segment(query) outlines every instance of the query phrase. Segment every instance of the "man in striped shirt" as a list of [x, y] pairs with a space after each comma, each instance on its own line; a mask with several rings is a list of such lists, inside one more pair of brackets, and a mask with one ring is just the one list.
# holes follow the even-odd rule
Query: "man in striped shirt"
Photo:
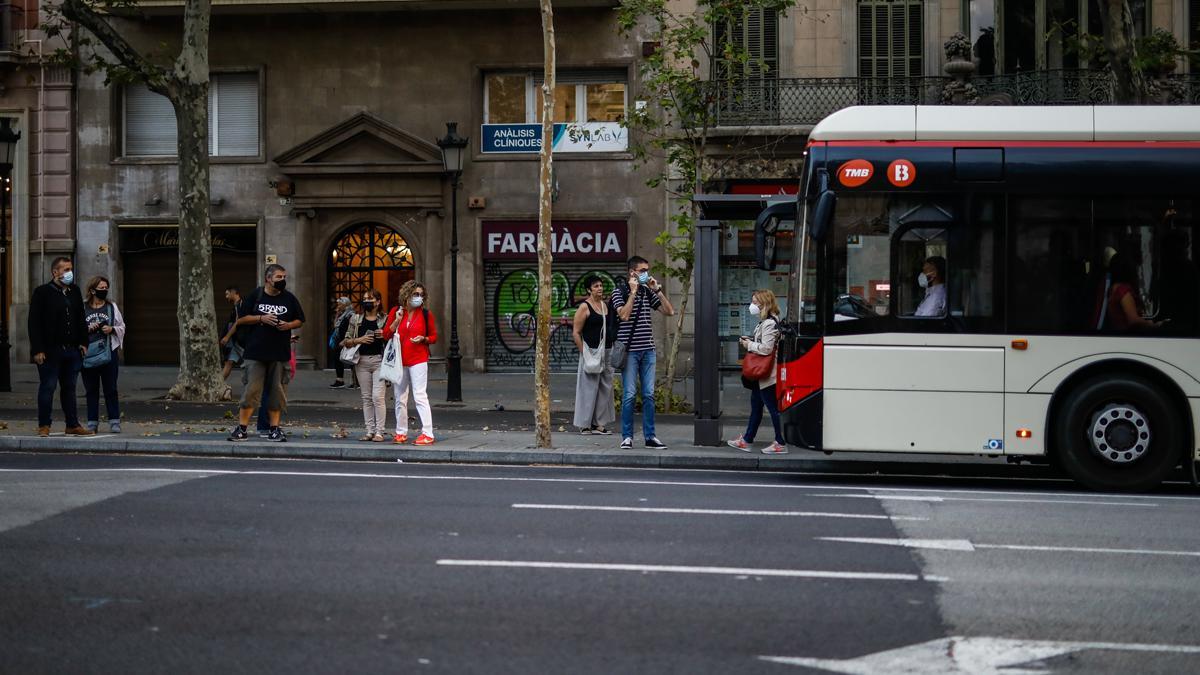
[[667, 316], [672, 316], [675, 310], [660, 285], [649, 273], [649, 261], [635, 255], [628, 260], [628, 285], [618, 284], [613, 290], [611, 302], [621, 323], [618, 330], [617, 340], [627, 345], [627, 357], [621, 377], [622, 393], [621, 419], [622, 423], [622, 449], [631, 449], [633, 442], [633, 416], [636, 393], [635, 378], [640, 378], [643, 415], [643, 432], [646, 448], [662, 449], [667, 447], [655, 435], [654, 389], [656, 368], [656, 358], [651, 313], [656, 310]]

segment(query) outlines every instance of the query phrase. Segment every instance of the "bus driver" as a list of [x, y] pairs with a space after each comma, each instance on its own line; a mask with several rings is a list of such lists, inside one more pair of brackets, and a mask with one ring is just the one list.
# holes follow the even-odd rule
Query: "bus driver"
[[946, 297], [945, 276], [946, 262], [945, 258], [938, 256], [933, 256], [926, 259], [921, 272], [918, 276], [918, 284], [926, 290], [926, 295], [916, 310], [914, 316], [921, 317], [940, 317], [946, 314]]

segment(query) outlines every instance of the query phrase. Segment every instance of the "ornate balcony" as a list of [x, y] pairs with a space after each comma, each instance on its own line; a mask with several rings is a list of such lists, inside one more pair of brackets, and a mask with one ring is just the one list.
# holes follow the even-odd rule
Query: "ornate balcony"
[[[737, 126], [813, 125], [834, 111], [854, 105], [940, 105], [951, 101], [945, 89], [956, 80], [950, 77], [934, 76], [906, 78], [861, 78], [857, 77], [742, 80], [735, 83], [716, 81], [709, 84], [713, 91], [715, 126]], [[1113, 77], [1106, 71], [1049, 70], [972, 78], [970, 82], [981, 105], [1104, 105], [1113, 103]], [[1170, 76], [1153, 82], [1155, 101], [1168, 104], [1200, 105], [1200, 74]]]

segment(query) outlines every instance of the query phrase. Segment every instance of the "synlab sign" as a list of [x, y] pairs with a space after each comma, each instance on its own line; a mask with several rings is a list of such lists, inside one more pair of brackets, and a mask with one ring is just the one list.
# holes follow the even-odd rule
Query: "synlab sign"
[[[625, 221], [553, 221], [552, 226], [552, 253], [556, 261], [624, 261], [628, 255], [627, 241], [628, 227]], [[482, 221], [483, 258], [490, 260], [534, 260], [537, 254], [537, 237], [538, 223], [534, 221]]]
[[[616, 152], [628, 150], [628, 131], [618, 123], [608, 122], [587, 123], [555, 123], [552, 147], [553, 152]], [[535, 153], [541, 150], [542, 125], [538, 124], [483, 124], [481, 138], [481, 152], [486, 153], [500, 154], [507, 153]]]

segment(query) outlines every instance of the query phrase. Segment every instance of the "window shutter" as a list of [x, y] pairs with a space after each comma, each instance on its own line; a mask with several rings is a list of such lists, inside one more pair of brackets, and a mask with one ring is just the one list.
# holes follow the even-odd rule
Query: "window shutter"
[[177, 128], [173, 108], [168, 99], [151, 91], [143, 84], [130, 84], [125, 87], [125, 156], [173, 156], [177, 154]]
[[923, 72], [923, 0], [858, 0], [858, 27], [859, 77], [894, 77], [921, 76]]
[[[239, 73], [235, 74], [219, 74], [214, 76], [210, 98], [210, 129], [215, 128], [215, 133], [210, 133], [210, 153], [220, 156], [257, 156], [259, 152], [259, 79], [257, 73]], [[214, 106], [216, 115], [212, 115]], [[213, 140], [217, 143], [214, 149]]]
[[751, 8], [746, 10], [745, 14], [731, 25], [713, 25], [713, 31], [715, 48], [712, 69], [714, 78], [721, 79], [728, 77], [728, 65], [721, 56], [725, 44], [732, 39], [735, 45], [745, 50], [749, 59], [744, 75], [751, 78], [758, 79], [778, 76], [778, 15], [777, 11], [760, 8]]

